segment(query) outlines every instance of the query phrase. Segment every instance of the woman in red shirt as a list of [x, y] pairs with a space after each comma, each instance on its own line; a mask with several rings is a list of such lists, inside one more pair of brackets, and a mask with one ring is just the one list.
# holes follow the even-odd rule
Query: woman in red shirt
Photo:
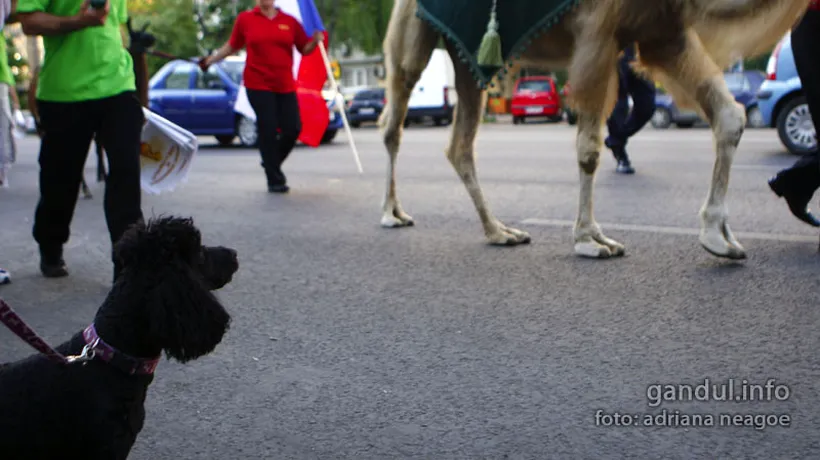
[[[249, 102], [256, 113], [260, 152], [267, 179], [269, 193], [286, 193], [289, 189], [286, 178], [281, 169], [282, 164], [292, 150], [301, 131], [301, 123], [293, 71], [293, 50], [294, 46], [302, 55], [309, 55], [323, 39], [323, 32], [317, 31], [311, 39], [298, 21], [275, 6], [275, 0], [257, 0], [257, 6], [238, 15], [229, 40], [214, 54], [202, 60], [202, 67], [205, 68], [246, 47], [247, 53], [243, 77]], [[281, 131], [277, 138], [277, 130]]]
[[[800, 22], [791, 32], [791, 43], [797, 72], [802, 84], [811, 117], [816, 130], [820, 116], [820, 57], [815, 48], [820, 41], [820, 0], [814, 0]], [[780, 172], [768, 182], [771, 188], [778, 196], [785, 198], [792, 214], [805, 223], [820, 228], [820, 220], [809, 211], [808, 205], [817, 189], [820, 188], [820, 155], [816, 147], [813, 152], [805, 155], [791, 167]]]

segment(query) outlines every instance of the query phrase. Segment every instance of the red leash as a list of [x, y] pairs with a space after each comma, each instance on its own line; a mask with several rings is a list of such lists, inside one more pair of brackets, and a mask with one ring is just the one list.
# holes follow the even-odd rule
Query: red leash
[[11, 308], [4, 300], [0, 298], [0, 321], [25, 342], [53, 361], [62, 364], [82, 363], [97, 358], [114, 366], [130, 375], [138, 374], [145, 375], [153, 374], [160, 361], [160, 356], [153, 359], [135, 358], [120, 352], [103, 341], [99, 336], [93, 323], [83, 331], [83, 337], [86, 344], [79, 356], [64, 356], [52, 348], [31, 329], [25, 323]]
[[32, 330], [26, 324], [11, 308], [3, 299], [0, 299], [0, 321], [19, 337], [38, 351], [54, 361], [59, 363], [68, 364], [70, 360], [53, 349]]

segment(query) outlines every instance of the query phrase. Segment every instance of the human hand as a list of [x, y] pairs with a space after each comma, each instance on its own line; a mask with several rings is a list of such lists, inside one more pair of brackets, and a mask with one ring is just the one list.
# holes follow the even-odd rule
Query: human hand
[[324, 41], [324, 32], [320, 30], [318, 30], [314, 32], [313, 36], [313, 40], [317, 45], [322, 42]]
[[101, 26], [104, 25], [110, 10], [110, 4], [106, 1], [104, 8], [92, 8], [90, 4], [90, 0], [84, 0], [84, 1], [79, 11], [75, 17], [79, 23], [87, 27]]
[[209, 68], [213, 61], [213, 56], [208, 56], [201, 58], [198, 62], [198, 64], [200, 68], [203, 72], [206, 72], [208, 68]]

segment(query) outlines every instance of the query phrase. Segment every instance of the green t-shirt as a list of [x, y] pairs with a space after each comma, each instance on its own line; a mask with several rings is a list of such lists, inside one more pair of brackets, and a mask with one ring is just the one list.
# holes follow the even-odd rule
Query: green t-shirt
[[[132, 57], [124, 47], [121, 34], [121, 25], [125, 24], [128, 16], [126, 0], [108, 0], [110, 9], [104, 26], [88, 27], [63, 35], [42, 36], [45, 51], [38, 81], [37, 98], [44, 101], [69, 102], [98, 99], [112, 96], [125, 91], [135, 90], [135, 80]], [[17, 13], [43, 12], [57, 16], [69, 17], [77, 14], [83, 2], [82, 0], [18, 0]]]
[[7, 44], [5, 38], [5, 36], [0, 29], [0, 83], [5, 83], [12, 86], [16, 83], [15, 82], [8, 63]]

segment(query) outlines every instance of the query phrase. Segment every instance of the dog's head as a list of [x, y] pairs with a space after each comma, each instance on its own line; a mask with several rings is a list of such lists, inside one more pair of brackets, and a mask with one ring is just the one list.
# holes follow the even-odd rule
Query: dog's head
[[211, 291], [222, 287], [231, 281], [233, 275], [238, 269], [237, 251], [224, 247], [202, 246], [200, 233], [190, 218], [160, 217], [133, 225], [114, 246], [114, 257], [121, 270], [114, 289], [124, 298], [141, 299], [141, 317], [145, 318], [148, 336], [145, 340], [165, 351], [167, 356], [184, 363], [209, 353], [219, 344], [230, 323], [230, 316]]

